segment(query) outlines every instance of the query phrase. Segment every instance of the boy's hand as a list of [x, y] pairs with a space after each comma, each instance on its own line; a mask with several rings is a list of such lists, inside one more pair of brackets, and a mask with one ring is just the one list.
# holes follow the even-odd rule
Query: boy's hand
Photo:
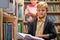
[[48, 38], [49, 35], [47, 34], [42, 34], [44, 35], [39, 35], [36, 37], [44, 38]]
[[35, 14], [31, 13], [29, 14], [33, 17], [37, 16]]
[[30, 16], [32, 15], [28, 13], [27, 15], [26, 13], [26, 16]]

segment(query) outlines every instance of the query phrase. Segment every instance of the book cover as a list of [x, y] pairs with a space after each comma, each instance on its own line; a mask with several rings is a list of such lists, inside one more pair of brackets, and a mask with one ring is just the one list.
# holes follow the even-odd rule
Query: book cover
[[3, 40], [12, 40], [12, 24], [10, 23], [4, 22], [6, 23], [3, 23], [4, 35]]
[[22, 22], [19, 22], [18, 25], [18, 32], [22, 33]]
[[55, 5], [54, 4], [52, 5], [48, 5], [48, 11], [52, 11], [51, 12], [55, 11]]
[[8, 25], [7, 27], [8, 23], [3, 23], [4, 27], [4, 40], [7, 40], [7, 29]]
[[51, 11], [51, 5], [48, 5], [48, 11]]
[[58, 5], [58, 11], [60, 11], [60, 5]]
[[18, 18], [22, 18], [22, 7], [18, 6]]
[[56, 16], [54, 15], [49, 15], [47, 16], [52, 22], [56, 22]]
[[55, 5], [51, 5], [51, 12], [55, 11]]
[[60, 25], [55, 25], [56, 31], [59, 32], [60, 32]]
[[7, 30], [7, 40], [12, 40], [12, 23], [8, 23], [7, 27], [8, 25]]
[[59, 23], [60, 23], [60, 15], [57, 15], [56, 18], [56, 22]]
[[49, 1], [53, 1], [55, 0], [51, 0]]

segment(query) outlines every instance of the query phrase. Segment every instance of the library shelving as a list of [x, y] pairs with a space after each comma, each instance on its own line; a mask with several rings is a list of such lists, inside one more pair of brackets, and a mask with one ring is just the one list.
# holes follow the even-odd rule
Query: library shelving
[[[26, 25], [27, 27], [27, 23], [25, 22], [23, 21], [25, 21], [24, 18], [25, 20], [24, 15], [24, 0], [18, 0], [18, 32], [27, 33], [28, 31]], [[21, 28], [22, 26], [22, 30]], [[20, 29], [19, 30], [19, 28], [20, 28]]]
[[[41, 1], [46, 1], [48, 4], [48, 13], [47, 14], [50, 19], [52, 19], [53, 22], [54, 20], [54, 24], [58, 29], [58, 25], [60, 28], [60, 0], [38, 0], [38, 2]], [[30, 4], [30, 0], [24, 0], [24, 10], [26, 8], [27, 4]], [[56, 33], [59, 34], [60, 34], [60, 32]], [[58, 32], [60, 29], [58, 30], [57, 28]], [[59, 38], [59, 40], [60, 40], [60, 39]]]
[[[16, 36], [17, 30], [17, 24], [18, 20], [17, 17], [18, 19], [17, 10], [18, 4], [16, 0], [15, 2], [15, 15], [11, 15], [14, 13], [9, 13], [3, 10], [5, 9], [1, 8], [0, 11], [0, 40], [17, 40]], [[12, 0], [10, 0], [10, 1], [11, 1]]]
[[[50, 1], [45, 1], [49, 4], [59, 4], [60, 2], [60, 1], [52, 1], [54, 2]], [[30, 3], [30, 1], [26, 1], [26, 0], [24, 2], [25, 4]]]
[[[49, 12], [48, 10], [48, 15], [52, 15], [53, 17], [53, 15], [57, 16], [60, 15], [60, 0], [44, 0], [48, 3], [49, 7], [48, 8]], [[26, 5], [30, 3], [30, 0], [24, 0], [24, 5], [26, 9]], [[60, 22], [54, 22], [58, 24], [60, 23]], [[38, 0], [41, 1], [45, 1], [43, 0]], [[57, 17], [56, 16], [56, 18], [57, 18]]]
[[23, 30], [24, 25], [23, 20], [24, 22], [24, 13], [23, 15], [24, 11], [23, 13], [24, 7], [24, 0], [18, 0], [18, 32], [22, 33], [24, 29]]

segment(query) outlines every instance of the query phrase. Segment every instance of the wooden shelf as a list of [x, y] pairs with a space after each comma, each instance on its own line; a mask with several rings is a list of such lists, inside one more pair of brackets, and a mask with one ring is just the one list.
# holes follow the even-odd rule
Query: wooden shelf
[[59, 35], [57, 36], [60, 36], [60, 32], [56, 33]]
[[[49, 4], [60, 4], [60, 1], [45, 1]], [[25, 4], [30, 3], [30, 1], [24, 1]]]
[[26, 26], [27, 22], [26, 21], [22, 23], [24, 23]]
[[11, 19], [16, 19], [17, 17], [12, 15], [5, 12], [3, 12], [3, 17]]
[[60, 4], [60, 1], [47, 1], [48, 4]]
[[23, 22], [23, 19], [18, 19], [18, 22]]
[[19, 6], [23, 6], [23, 4], [18, 4]]
[[53, 23], [56, 25], [60, 25], [60, 21], [59, 23], [57, 22]]
[[49, 16], [50, 14], [53, 15], [53, 14], [56, 15], [60, 15], [60, 12], [48, 12]]

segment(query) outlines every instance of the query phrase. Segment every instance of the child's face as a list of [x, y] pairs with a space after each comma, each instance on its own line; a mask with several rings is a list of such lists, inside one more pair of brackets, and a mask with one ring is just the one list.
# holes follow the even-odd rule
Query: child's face
[[47, 12], [47, 9], [44, 7], [40, 7], [42, 8], [37, 8], [37, 13], [38, 17], [42, 18], [46, 16]]
[[36, 5], [37, 1], [38, 0], [30, 0], [30, 2], [34, 5]]

